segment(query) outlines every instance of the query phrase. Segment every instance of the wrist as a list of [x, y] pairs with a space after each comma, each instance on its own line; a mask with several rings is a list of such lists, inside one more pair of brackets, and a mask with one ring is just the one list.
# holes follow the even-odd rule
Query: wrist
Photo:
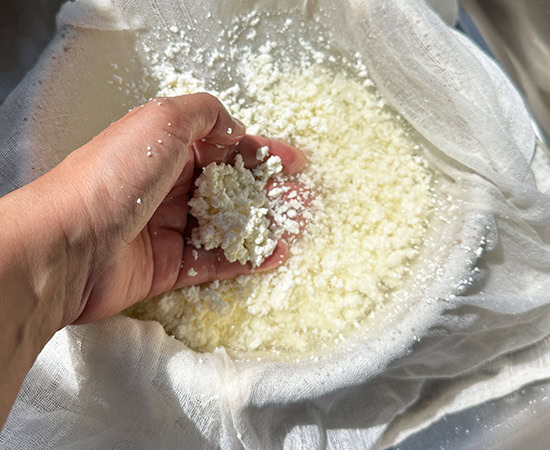
[[0, 429], [25, 375], [44, 346], [57, 330], [70, 323], [78, 316], [81, 305], [79, 294], [81, 281], [72, 274], [78, 273], [79, 263], [86, 264], [85, 260], [79, 261], [72, 240], [59, 225], [61, 214], [56, 202], [50, 204], [46, 201], [49, 196], [47, 186], [41, 183], [33, 183], [0, 199], [0, 295], [0, 328], [2, 332], [0, 343], [0, 366], [2, 370], [2, 383], [5, 388], [0, 392]]
[[73, 205], [69, 203], [75, 200], [68, 193], [68, 186], [54, 183], [49, 174], [16, 191], [0, 200], [0, 212], [3, 224], [0, 231], [0, 242], [3, 242], [4, 251], [9, 257], [3, 259], [10, 267], [0, 267], [0, 276], [9, 272], [9, 279], [5, 281], [14, 286], [20, 298], [11, 300], [20, 303], [29, 303], [30, 307], [26, 307], [28, 322], [37, 324], [36, 331], [41, 335], [40, 339], [47, 341], [57, 330], [73, 322], [82, 310], [86, 287], [86, 268], [90, 266], [91, 254], [90, 245], [83, 236], [79, 236], [76, 225], [79, 220]]

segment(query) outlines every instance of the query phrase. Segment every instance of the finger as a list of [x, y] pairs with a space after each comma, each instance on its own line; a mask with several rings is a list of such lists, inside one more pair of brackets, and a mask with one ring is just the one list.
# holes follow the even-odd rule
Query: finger
[[227, 110], [215, 96], [205, 93], [187, 95], [163, 99], [158, 99], [170, 107], [176, 127], [184, 129], [188, 132], [188, 141], [190, 144], [198, 140], [203, 139], [210, 144], [228, 146], [234, 144], [238, 141], [243, 138], [246, 133], [246, 128], [241, 121], [231, 116]]
[[304, 169], [307, 161], [303, 152], [289, 145], [282, 142], [272, 140], [265, 137], [248, 135], [240, 142], [240, 151], [243, 155], [243, 160], [246, 153], [248, 162], [253, 165], [257, 161], [256, 165], [261, 162], [256, 157], [256, 153], [259, 148], [266, 146], [269, 147], [269, 156], [277, 156], [281, 158], [281, 162], [283, 166], [283, 173], [287, 175], [292, 175], [298, 173]]
[[200, 168], [206, 167], [213, 162], [222, 163], [233, 164], [235, 160], [235, 156], [239, 147], [234, 145], [220, 148], [218, 145], [198, 141], [193, 144], [193, 148], [195, 161], [195, 167]]
[[199, 227], [199, 223], [197, 218], [191, 215], [189, 215], [187, 219], [187, 225], [184, 231], [183, 235], [186, 239], [190, 239], [191, 238], [193, 229]]
[[183, 235], [188, 225], [189, 211], [189, 194], [180, 186], [172, 190], [163, 201], [154, 213], [149, 222], [150, 231], [153, 232], [159, 229], [166, 229], [178, 232]]
[[129, 110], [123, 117], [126, 120], [140, 113], [140, 111], [144, 108], [149, 104], [158, 106], [161, 105], [161, 100], [165, 100], [167, 98], [160, 97], [158, 98], [152, 98], [146, 103], [137, 106]]
[[185, 247], [183, 254], [183, 258], [179, 277], [174, 288], [178, 288], [219, 280], [233, 279], [241, 275], [264, 272], [272, 270], [283, 264], [288, 258], [289, 251], [286, 243], [280, 241], [272, 254], [258, 267], [254, 269], [250, 263], [243, 265], [238, 262], [230, 262], [223, 256], [223, 252], [219, 249], [211, 250], [197, 249], [189, 245]]
[[[189, 213], [188, 194], [183, 187], [179, 186], [171, 191], [156, 210], [148, 223], [146, 232], [150, 242], [150, 255], [155, 265], [149, 295], [152, 296], [171, 289], [177, 280], [181, 264], [181, 256], [184, 249], [184, 239], [183, 234], [188, 224]], [[140, 264], [139, 260], [134, 263]]]
[[194, 144], [196, 167], [204, 167], [213, 162], [233, 164], [237, 153], [242, 155], [245, 167], [251, 169], [264, 162], [267, 157], [263, 159], [258, 159], [258, 149], [268, 146], [269, 150], [269, 156], [280, 156], [283, 167], [283, 173], [287, 175], [295, 174], [303, 170], [306, 165], [306, 157], [301, 151], [287, 144], [260, 136], [246, 135], [236, 144], [226, 147], [220, 148], [217, 144], [212, 144], [208, 141], [199, 141]]

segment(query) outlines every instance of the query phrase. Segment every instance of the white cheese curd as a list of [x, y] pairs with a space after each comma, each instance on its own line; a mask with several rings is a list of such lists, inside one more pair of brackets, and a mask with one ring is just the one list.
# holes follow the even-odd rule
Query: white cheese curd
[[[217, 92], [189, 74], [180, 72], [172, 60], [159, 66], [154, 75], [162, 85], [158, 96], [180, 95], [206, 90], [217, 96], [232, 114], [247, 124], [249, 133], [263, 135], [286, 142], [302, 150], [308, 158], [308, 166], [302, 173], [290, 179], [279, 174], [267, 197], [264, 190], [267, 176], [280, 173], [280, 162], [270, 156], [256, 172], [244, 169], [239, 158], [233, 166], [218, 164], [207, 167], [197, 184], [199, 193], [190, 202], [191, 210], [201, 225], [191, 238], [195, 245], [210, 248], [221, 246], [230, 260], [259, 264], [271, 251], [284, 230], [289, 237], [290, 257], [284, 265], [272, 272], [247, 275], [237, 279], [181, 289], [137, 304], [127, 312], [133, 317], [159, 321], [167, 331], [197, 351], [210, 351], [219, 346], [238, 351], [308, 352], [339, 342], [359, 327], [376, 310], [391, 301], [393, 291], [403, 286], [412, 264], [419, 255], [426, 235], [434, 204], [433, 174], [405, 121], [385, 105], [360, 61], [329, 68], [312, 61], [294, 66], [272, 57], [273, 43], [256, 52], [241, 52], [238, 66], [240, 81], [231, 88]], [[306, 207], [302, 198], [287, 183], [299, 183], [312, 193], [313, 200]], [[259, 148], [256, 157], [263, 162], [268, 156], [268, 149]], [[300, 236], [299, 217], [308, 223]]]
[[191, 214], [198, 219], [199, 227], [193, 229], [191, 243], [198, 248], [203, 247], [207, 249], [222, 248], [225, 256], [230, 262], [239, 261], [242, 265], [250, 261], [254, 267], [259, 266], [266, 258], [272, 254], [277, 244], [277, 238], [271, 229], [268, 215], [270, 208], [265, 188], [267, 180], [272, 176], [280, 174], [282, 170], [281, 161], [278, 156], [273, 156], [252, 171], [245, 168], [242, 157], [238, 154], [234, 165], [213, 163], [207, 166], [197, 180], [193, 198], [189, 202]]

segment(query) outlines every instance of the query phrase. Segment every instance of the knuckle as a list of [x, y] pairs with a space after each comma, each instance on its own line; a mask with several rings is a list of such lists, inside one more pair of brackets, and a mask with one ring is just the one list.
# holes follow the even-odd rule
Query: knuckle
[[198, 104], [205, 112], [207, 114], [214, 116], [214, 117], [218, 115], [218, 111], [223, 110], [224, 108], [221, 102], [218, 98], [211, 94], [206, 92], [201, 92], [199, 93], [193, 94]]
[[195, 96], [195, 97], [202, 102], [210, 103], [216, 105], [214, 104], [219, 104], [219, 100], [213, 95], [207, 92], [199, 92], [191, 95]]
[[[191, 137], [189, 117], [181, 111], [177, 101], [173, 98], [169, 97], [150, 102], [144, 109], [147, 116], [145, 120], [152, 128], [158, 131], [163, 135], [170, 134], [186, 144], [189, 143]], [[162, 104], [159, 107], [158, 103]]]
[[171, 116], [177, 116], [179, 109], [179, 108], [176, 101], [173, 97], [165, 97], [160, 103], [163, 105], [159, 108], [163, 114], [167, 114]]

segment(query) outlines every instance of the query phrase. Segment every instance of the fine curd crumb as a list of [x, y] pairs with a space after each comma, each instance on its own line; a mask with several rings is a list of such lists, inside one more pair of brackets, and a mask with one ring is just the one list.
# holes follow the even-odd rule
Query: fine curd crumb
[[260, 161], [263, 161], [269, 154], [269, 147], [265, 146], [261, 146], [263, 147], [258, 148], [256, 154], [256, 159]]

